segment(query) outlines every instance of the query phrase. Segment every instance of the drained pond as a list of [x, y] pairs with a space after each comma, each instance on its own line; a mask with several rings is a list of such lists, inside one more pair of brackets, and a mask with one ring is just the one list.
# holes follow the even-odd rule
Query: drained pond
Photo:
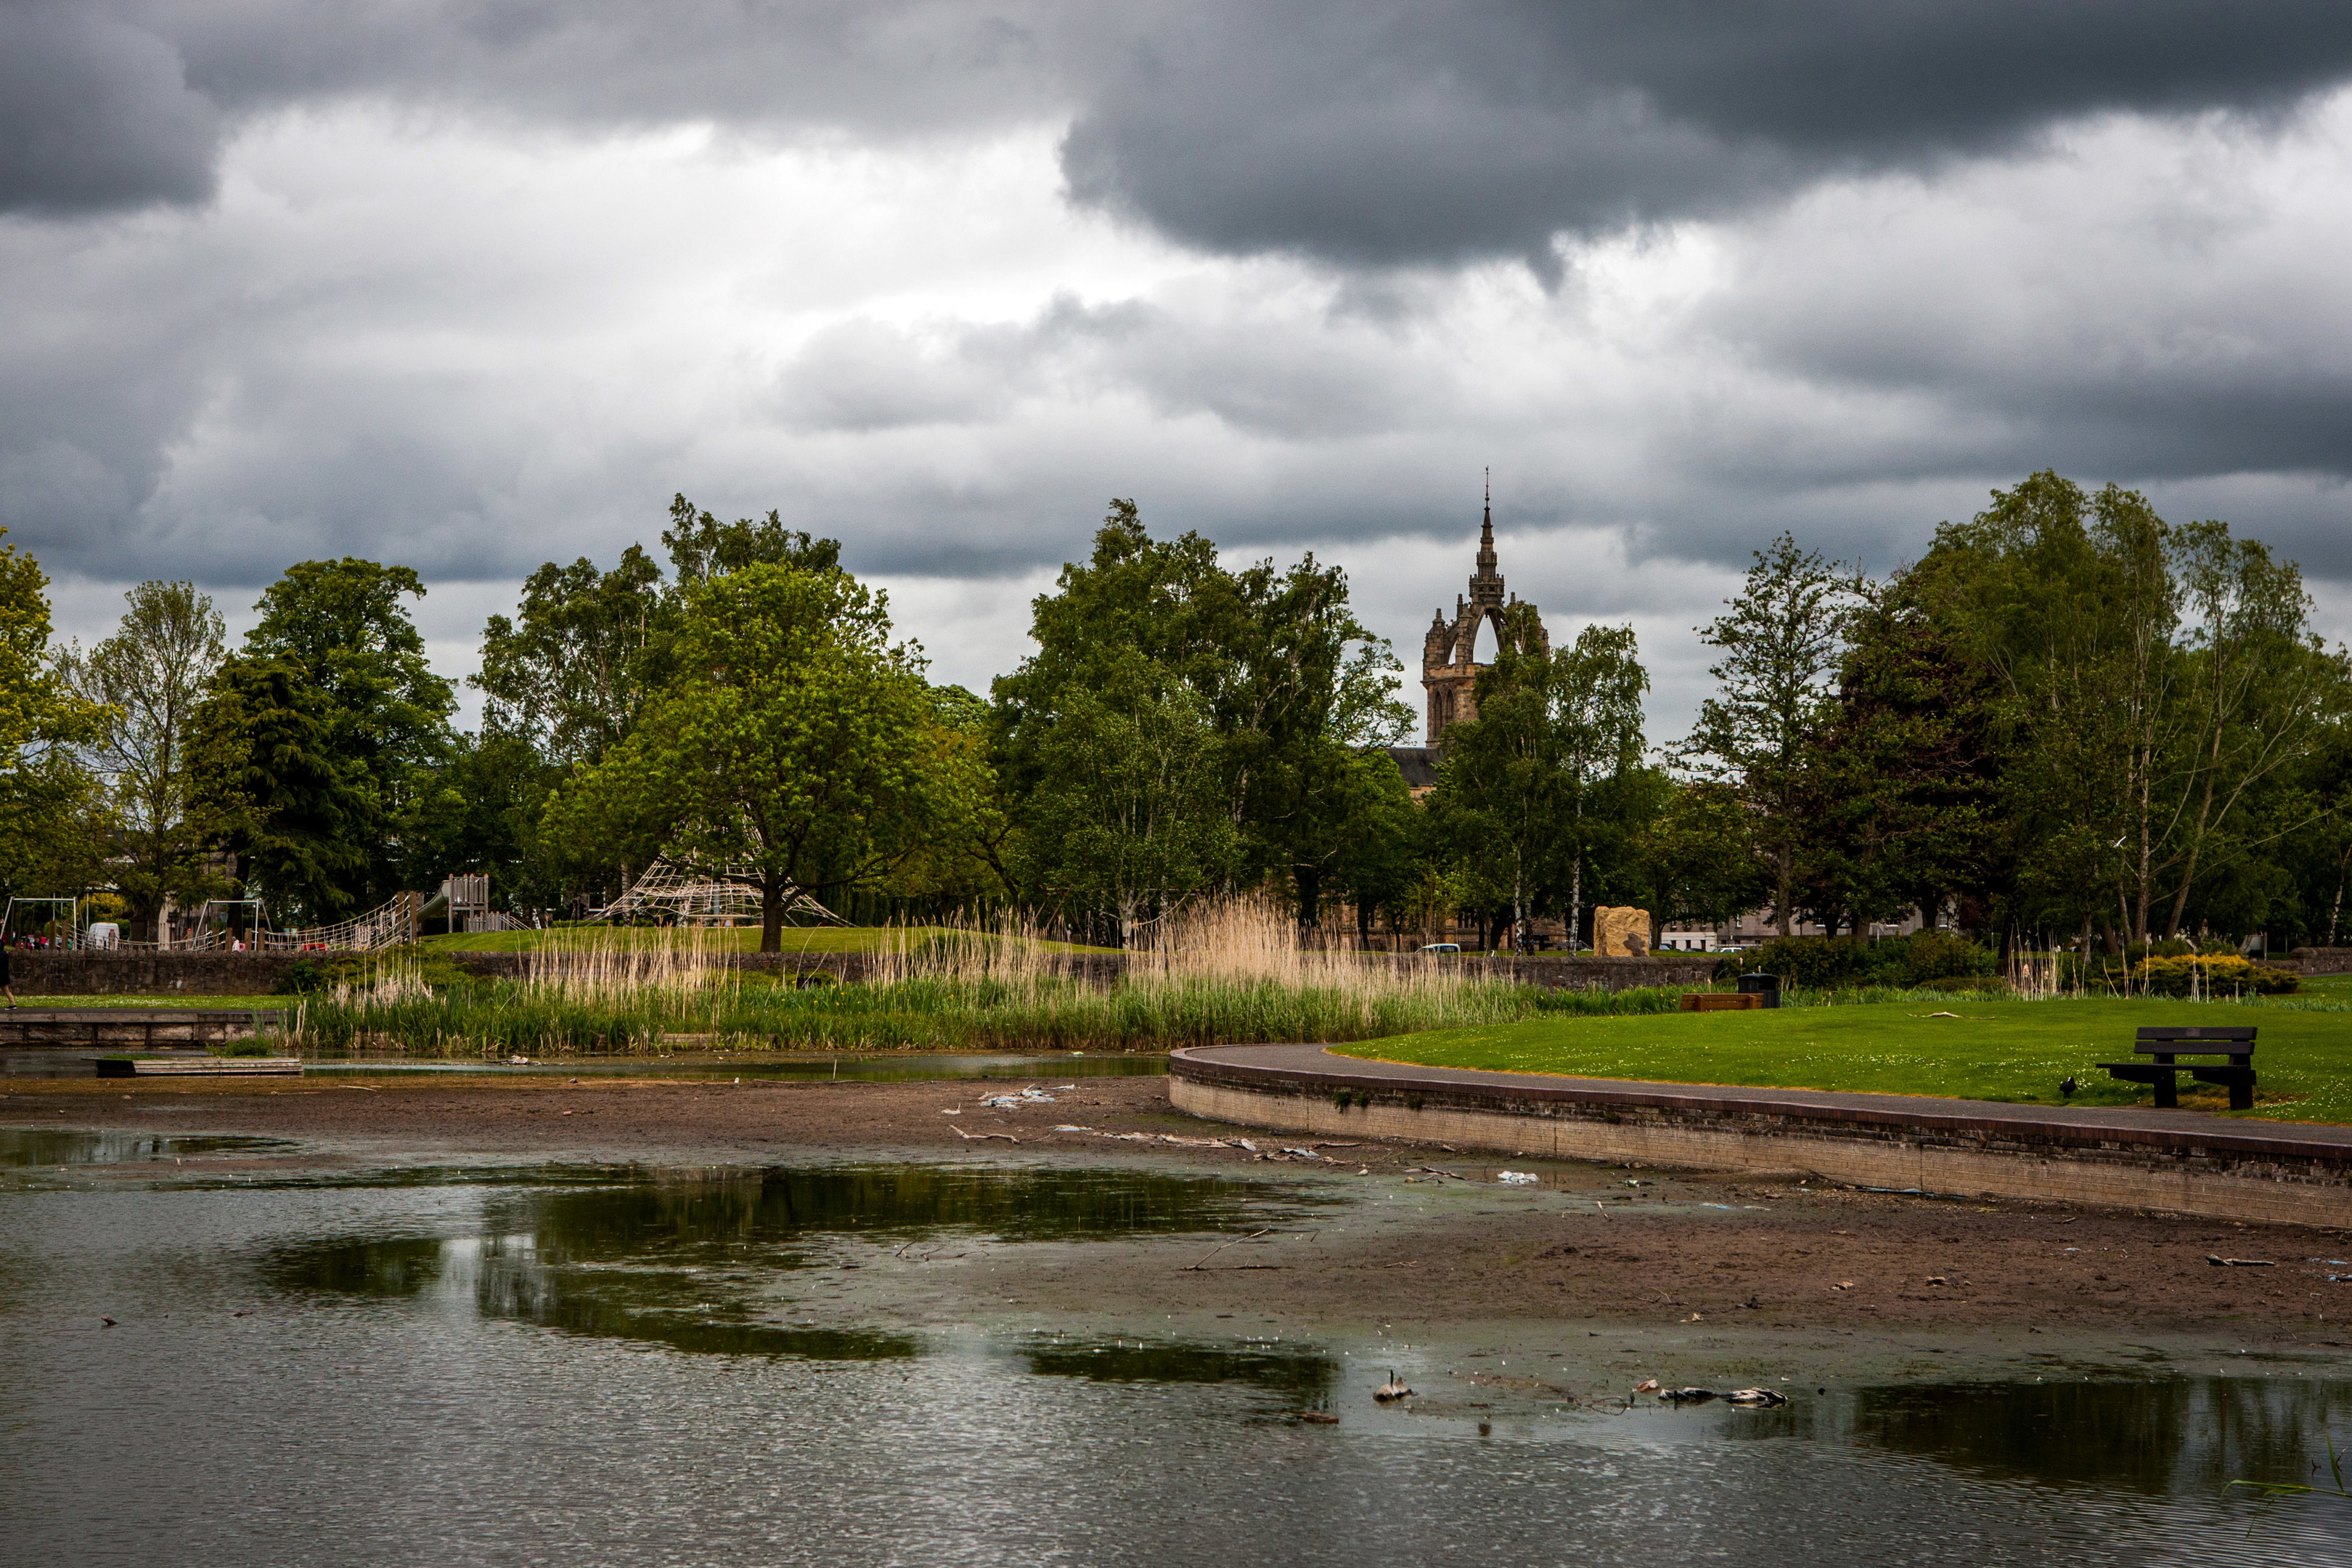
[[[2231, 1481], [2311, 1482], [2352, 1410], [2339, 1359], [2149, 1352], [2137, 1371], [1958, 1348], [1948, 1376], [1901, 1375], [1790, 1348], [1771, 1409], [1627, 1398], [1634, 1371], [1668, 1372], [1673, 1352], [1572, 1322], [1496, 1331], [1255, 1312], [1164, 1314], [1112, 1277], [1112, 1258], [1145, 1256], [1156, 1269], [1278, 1268], [1249, 1238], [1278, 1235], [1303, 1247], [1370, 1202], [1368, 1184], [1280, 1173], [1261, 1180], [1111, 1163], [857, 1162], [685, 1169], [573, 1165], [310, 1171], [256, 1165], [273, 1141], [88, 1133], [0, 1130], [0, 1536], [10, 1562], [268, 1563], [2288, 1563], [2352, 1562], [2352, 1506], [2300, 1497], [2263, 1502]], [[1036, 1268], [1104, 1279], [1100, 1313], [1039, 1307]], [[1420, 1392], [1384, 1405], [1372, 1393], [1393, 1374]]]

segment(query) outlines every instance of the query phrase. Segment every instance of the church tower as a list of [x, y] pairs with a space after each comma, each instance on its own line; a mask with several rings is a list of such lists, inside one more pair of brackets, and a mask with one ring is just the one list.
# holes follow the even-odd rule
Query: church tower
[[1491, 626], [1497, 647], [1501, 644], [1506, 609], [1517, 602], [1515, 595], [1507, 595], [1504, 577], [1498, 571], [1492, 521], [1490, 476], [1475, 567], [1468, 581], [1466, 595], [1458, 595], [1454, 617], [1449, 624], [1441, 606], [1425, 634], [1423, 685], [1427, 695], [1425, 746], [1440, 747], [1445, 730], [1454, 724], [1476, 719], [1475, 687], [1478, 673], [1488, 666], [1476, 662], [1477, 643], [1481, 628]]

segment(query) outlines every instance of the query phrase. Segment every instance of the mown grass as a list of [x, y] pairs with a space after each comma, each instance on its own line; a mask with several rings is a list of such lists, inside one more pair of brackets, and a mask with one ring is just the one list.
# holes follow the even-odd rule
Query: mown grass
[[[2131, 1060], [2135, 1029], [2149, 1026], [2252, 1025], [2261, 1030], [2253, 1059], [2262, 1079], [2256, 1107], [2242, 1116], [2284, 1121], [2352, 1122], [2352, 984], [2314, 986], [2310, 994], [2225, 1003], [2110, 998], [2021, 1001], [1913, 993], [1849, 994], [1777, 1010], [1582, 1017], [1549, 1016], [1349, 1044], [1347, 1054], [1434, 1066], [1645, 1080], [1953, 1097], [2025, 1104], [2065, 1104], [2058, 1085], [2071, 1074], [2080, 1085], [2073, 1104], [2147, 1104], [2149, 1089], [2111, 1079], [2094, 1063]], [[2224, 1110], [2223, 1090], [2182, 1083], [2182, 1103], [2204, 1110]]]
[[[427, 936], [419, 941], [423, 948], [445, 952], [557, 952], [597, 951], [613, 946], [659, 948], [676, 940], [677, 932], [662, 927], [562, 926], [548, 931], [522, 931]], [[781, 933], [781, 950], [787, 953], [827, 954], [878, 952], [899, 943], [948, 931], [942, 927], [786, 927]], [[712, 952], [757, 952], [761, 933], [754, 926], [713, 929], [704, 934]], [[1043, 952], [1078, 952], [1114, 951], [1026, 937]]]

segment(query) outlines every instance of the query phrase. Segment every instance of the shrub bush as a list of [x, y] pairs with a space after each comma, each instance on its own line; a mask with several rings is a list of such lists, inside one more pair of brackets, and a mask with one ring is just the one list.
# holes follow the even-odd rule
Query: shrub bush
[[1717, 969], [1720, 977], [1728, 979], [1751, 970], [1778, 974], [1786, 989], [1838, 990], [1867, 986], [1913, 987], [1929, 980], [1992, 974], [1993, 953], [1963, 937], [1949, 932], [1922, 931], [1907, 937], [1874, 939], [1854, 937], [1773, 939], [1753, 952], [1731, 956]]
[[280, 974], [273, 989], [273, 994], [295, 995], [319, 993], [327, 989], [338, 978], [328, 965], [316, 959], [305, 957], [287, 967]]
[[1941, 975], [1914, 984], [1912, 990], [1958, 994], [2008, 995], [2014, 990], [2010, 981], [1994, 973]]
[[2238, 955], [2151, 957], [2138, 963], [2132, 973], [2136, 989], [2164, 996], [2185, 997], [2190, 994], [2192, 972], [2199, 976], [2195, 989], [2216, 995], [2281, 994], [2297, 991], [2300, 982], [2296, 973], [2274, 966], [2259, 964]]

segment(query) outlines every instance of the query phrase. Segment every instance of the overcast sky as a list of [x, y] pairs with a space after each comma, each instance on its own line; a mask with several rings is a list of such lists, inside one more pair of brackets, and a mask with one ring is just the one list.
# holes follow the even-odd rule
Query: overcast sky
[[1121, 495], [1159, 531], [1200, 529], [1239, 558], [1312, 551], [1349, 570], [1365, 616], [1417, 670], [1420, 634], [1471, 570], [1482, 472], [1491, 466], [1504, 572], [1563, 638], [1591, 617], [1635, 625], [1655, 678], [1653, 739], [1681, 731], [1706, 683], [1696, 637], [1757, 545], [1780, 530], [1878, 571], [1916, 555], [1936, 526], [2038, 468], [2146, 489], [2168, 517], [2222, 517], [2304, 563], [2331, 637], [2352, 632], [2352, 8], [2336, 0], [1802, 0], [1284, 5], [840, 0], [0, 0], [0, 522], [53, 574], [60, 633], [104, 636], [131, 582], [193, 576], [243, 626], [257, 591], [293, 560], [352, 553], [415, 565], [433, 588], [416, 614], [446, 672], [468, 672], [481, 626], [538, 563], [656, 543], [671, 494], [837, 536], [947, 678], [981, 689], [1024, 652], [1028, 605]]

